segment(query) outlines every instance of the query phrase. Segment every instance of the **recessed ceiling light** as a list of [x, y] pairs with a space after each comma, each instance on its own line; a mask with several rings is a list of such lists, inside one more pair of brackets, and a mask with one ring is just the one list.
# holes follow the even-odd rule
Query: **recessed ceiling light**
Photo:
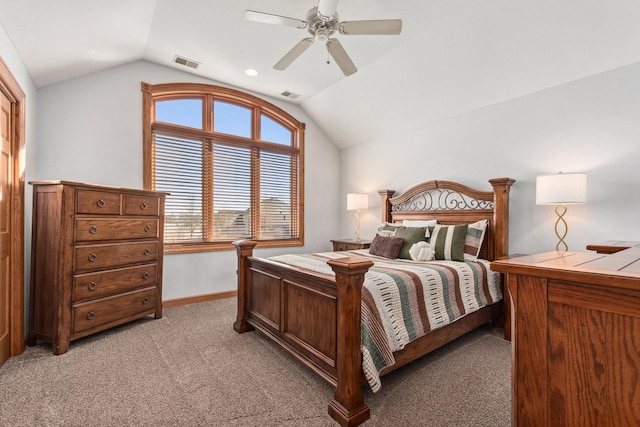
[[260, 73], [255, 69], [251, 68], [247, 69], [246, 68], [245, 73], [249, 76], [256, 76]]

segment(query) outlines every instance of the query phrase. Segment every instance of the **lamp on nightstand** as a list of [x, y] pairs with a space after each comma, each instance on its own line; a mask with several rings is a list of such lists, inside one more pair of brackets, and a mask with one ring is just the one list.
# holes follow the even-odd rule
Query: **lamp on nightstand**
[[347, 196], [347, 210], [349, 211], [356, 210], [356, 222], [355, 241], [360, 241], [359, 230], [360, 222], [359, 215], [359, 211], [368, 209], [368, 195], [360, 193], [348, 193]]
[[[554, 228], [555, 233], [559, 240], [556, 245], [556, 250], [560, 250], [561, 246], [564, 246], [564, 251], [568, 251], [568, 246], [564, 240], [568, 231], [568, 227], [566, 222], [563, 217], [567, 211], [567, 204], [586, 203], [586, 195], [587, 175], [583, 173], [557, 173], [559, 174], [545, 175], [538, 176], [536, 180], [536, 205], [547, 205], [551, 204], [555, 205], [555, 210], [557, 217]], [[559, 230], [560, 223], [563, 227], [562, 233]]]

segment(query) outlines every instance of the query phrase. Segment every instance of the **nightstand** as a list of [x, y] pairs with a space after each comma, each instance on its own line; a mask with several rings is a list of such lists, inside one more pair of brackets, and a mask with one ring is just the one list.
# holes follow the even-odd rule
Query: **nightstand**
[[353, 239], [334, 239], [330, 241], [333, 243], [333, 251], [344, 251], [362, 249], [368, 249], [371, 244], [371, 240], [365, 240], [361, 239], [357, 241]]
[[593, 250], [598, 253], [607, 254], [611, 254], [619, 252], [626, 249], [640, 245], [640, 241], [628, 241], [610, 240], [594, 244], [590, 244], [586, 246], [586, 250]]

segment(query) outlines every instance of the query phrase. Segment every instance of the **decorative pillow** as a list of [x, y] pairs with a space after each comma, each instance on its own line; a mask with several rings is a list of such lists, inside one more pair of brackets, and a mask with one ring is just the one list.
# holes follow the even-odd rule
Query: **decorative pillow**
[[377, 230], [379, 231], [384, 230], [390, 230], [395, 231], [395, 229], [403, 225], [399, 224], [400, 223], [391, 223], [385, 222], [379, 226]]
[[397, 237], [384, 237], [380, 235], [376, 235], [371, 243], [369, 250], [369, 253], [373, 255], [384, 256], [382, 257], [393, 259], [397, 258], [398, 254], [404, 243], [404, 239]]
[[429, 261], [434, 259], [435, 254], [432, 248], [429, 243], [425, 241], [421, 241], [416, 243], [411, 247], [409, 252], [412, 260], [417, 261]]
[[377, 235], [379, 235], [383, 237], [393, 237], [395, 234], [395, 230], [379, 230], [377, 233]]
[[423, 227], [434, 226], [437, 224], [437, 220], [408, 220], [404, 219], [402, 224], [403, 226], [412, 227]]
[[[378, 228], [378, 232], [385, 230], [391, 230], [395, 232], [398, 228], [416, 228], [425, 229], [425, 237], [428, 238], [429, 236], [429, 225], [433, 225], [437, 224], [437, 220], [429, 220], [427, 221], [415, 220], [415, 224], [417, 225], [406, 225], [404, 222], [410, 222], [414, 220], [404, 220], [403, 222], [402, 226], [400, 223], [384, 223]], [[428, 225], [419, 225], [418, 225], [418, 223], [424, 223]]]
[[395, 236], [400, 237], [404, 239], [404, 243], [398, 255], [398, 258], [407, 259], [411, 259], [409, 251], [412, 246], [416, 243], [420, 241], [427, 241], [426, 236], [427, 231], [426, 227], [412, 227], [398, 226], [395, 231]]
[[468, 225], [444, 225], [436, 224], [433, 228], [429, 227], [431, 236], [429, 242], [435, 253], [435, 259], [440, 260], [465, 261], [464, 254], [466, 237], [468, 229]]
[[[403, 220], [402, 226], [403, 225], [404, 226], [411, 227], [431, 227], [436, 225], [437, 224], [437, 220]], [[428, 239], [429, 235], [429, 229], [427, 228], [426, 231], [426, 236]]]
[[466, 239], [465, 241], [464, 256], [465, 261], [477, 261], [478, 257], [483, 241], [487, 227], [488, 221], [484, 219], [468, 225], [468, 229]]

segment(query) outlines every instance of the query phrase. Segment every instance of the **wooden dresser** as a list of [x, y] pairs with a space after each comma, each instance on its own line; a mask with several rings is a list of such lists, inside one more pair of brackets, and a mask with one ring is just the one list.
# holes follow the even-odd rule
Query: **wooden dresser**
[[640, 425], [640, 248], [631, 248], [614, 254], [604, 254], [565, 252], [552, 252], [494, 261], [490, 269], [505, 273], [511, 301], [512, 349], [512, 424], [524, 426], [625, 426]]
[[162, 317], [162, 276], [164, 213], [165, 193], [94, 185], [63, 181], [33, 181], [33, 205], [29, 329], [26, 343], [32, 347], [38, 339], [51, 343], [54, 354], [66, 353], [71, 341], [153, 313], [156, 319]]

